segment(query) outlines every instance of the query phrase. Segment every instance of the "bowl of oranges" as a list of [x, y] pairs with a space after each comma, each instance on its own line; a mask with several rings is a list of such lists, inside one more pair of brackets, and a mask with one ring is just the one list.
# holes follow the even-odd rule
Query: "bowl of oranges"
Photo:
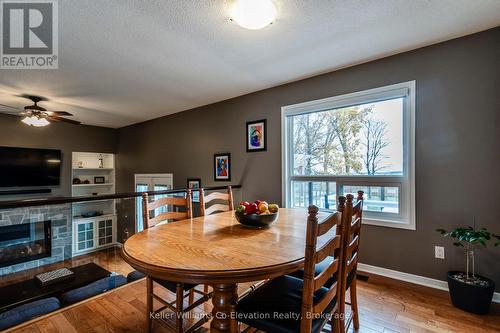
[[235, 210], [235, 216], [238, 222], [248, 227], [259, 228], [267, 227], [277, 220], [279, 212], [279, 208], [277, 204], [269, 204], [265, 201], [261, 200], [257, 200], [251, 203], [246, 201], [241, 202]]

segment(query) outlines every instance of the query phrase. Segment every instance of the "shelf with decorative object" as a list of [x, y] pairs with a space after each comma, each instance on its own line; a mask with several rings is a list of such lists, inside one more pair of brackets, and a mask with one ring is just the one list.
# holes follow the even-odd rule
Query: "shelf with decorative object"
[[[74, 256], [83, 254], [98, 250], [104, 247], [115, 245], [117, 232], [116, 227], [116, 201], [112, 199], [105, 199], [72, 204], [73, 225], [73, 254]], [[115, 194], [115, 158], [114, 154], [105, 153], [73, 152], [72, 159], [72, 184], [71, 188], [73, 197], [83, 197]]]

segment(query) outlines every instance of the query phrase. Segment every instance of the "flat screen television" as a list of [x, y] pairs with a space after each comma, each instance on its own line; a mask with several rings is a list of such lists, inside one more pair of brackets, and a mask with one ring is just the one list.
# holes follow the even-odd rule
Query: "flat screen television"
[[20, 187], [43, 186], [55, 186], [60, 185], [61, 150], [38, 149], [26, 148], [0, 147], [0, 187]]

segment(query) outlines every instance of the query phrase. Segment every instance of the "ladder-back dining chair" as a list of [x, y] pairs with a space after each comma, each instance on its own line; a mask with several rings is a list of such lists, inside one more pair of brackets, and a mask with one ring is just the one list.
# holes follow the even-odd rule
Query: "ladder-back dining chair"
[[[230, 211], [234, 210], [233, 197], [232, 188], [229, 184], [227, 187], [227, 193], [217, 192], [213, 192], [205, 196], [205, 190], [202, 188], [199, 189], [200, 199], [200, 216], [210, 215], [219, 212]], [[209, 290], [208, 285], [204, 285], [204, 292], [208, 294]]]
[[[343, 231], [344, 235], [343, 240], [343, 248], [341, 281], [340, 308], [339, 312], [341, 315], [342, 319], [339, 323], [340, 332], [345, 333], [352, 322], [355, 330], [359, 330], [359, 315], [357, 297], [357, 281], [356, 276], [359, 257], [360, 231], [361, 233], [363, 206], [363, 191], [357, 191], [357, 202], [353, 204], [354, 195], [346, 194], [346, 205], [344, 211]], [[345, 315], [345, 308], [346, 304], [351, 306], [351, 312], [348, 319]], [[347, 303], [345, 299], [347, 290], [349, 289], [350, 303]]]
[[[277, 333], [316, 333], [320, 332], [327, 322], [331, 322], [332, 331], [338, 332], [337, 322], [339, 306], [341, 284], [337, 280], [328, 288], [324, 286], [332, 275], [340, 275], [342, 237], [331, 229], [341, 227], [343, 205], [339, 203], [339, 211], [330, 215], [320, 222], [317, 217], [318, 208], [314, 205], [309, 206], [307, 224], [304, 269], [304, 279], [300, 279], [286, 275], [272, 280], [243, 298], [236, 306], [237, 317], [243, 323], [250, 327], [263, 331]], [[325, 260], [330, 260], [320, 273], [315, 275], [317, 265]], [[256, 313], [266, 315], [251, 316]], [[320, 236], [322, 241], [318, 242]], [[283, 317], [277, 315], [282, 313]]]
[[202, 188], [199, 189], [200, 195], [200, 215], [203, 216], [212, 214], [216, 212], [232, 211], [234, 208], [232, 188], [231, 186], [227, 186], [227, 193], [217, 192], [213, 192], [205, 196], [205, 190]]
[[[158, 313], [168, 310], [175, 312], [175, 331], [179, 333], [183, 332], [185, 333], [193, 331], [208, 321], [209, 317], [205, 316], [190, 326], [185, 328], [184, 314], [192, 310], [210, 299], [211, 295], [195, 289], [196, 285], [156, 279], [147, 277], [147, 332], [151, 332], [153, 317]], [[145, 229], [155, 227], [169, 221], [176, 221], [188, 219], [192, 217], [192, 192], [188, 188], [185, 198], [177, 197], [162, 197], [149, 203], [149, 198], [147, 193], [142, 194], [142, 210], [144, 225]], [[155, 283], [176, 294], [176, 301], [167, 301], [154, 292], [154, 285]], [[157, 214], [151, 217], [151, 213], [163, 207], [174, 207], [174, 211], [161, 211]], [[162, 304], [162, 307], [156, 310], [153, 309], [153, 299]], [[172, 329], [171, 323], [159, 318], [159, 322]], [[194, 301], [194, 293], [202, 294], [198, 300]], [[188, 306], [184, 308], [184, 299], [188, 296]], [[181, 208], [186, 211], [178, 211]]]

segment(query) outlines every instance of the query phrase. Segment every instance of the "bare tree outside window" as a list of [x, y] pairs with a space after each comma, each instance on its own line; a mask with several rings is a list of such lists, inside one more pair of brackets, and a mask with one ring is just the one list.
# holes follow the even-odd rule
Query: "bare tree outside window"
[[362, 173], [363, 161], [361, 157], [362, 139], [361, 134], [366, 117], [371, 111], [370, 107], [363, 107], [356, 106], [341, 109], [307, 114], [294, 117], [294, 160], [295, 174], [304, 175], [354, 174]]
[[391, 143], [386, 139], [387, 131], [387, 123], [383, 122], [383, 121], [370, 118], [364, 122], [364, 142], [365, 152], [363, 156], [363, 162], [368, 175], [374, 175], [382, 171], [388, 167], [381, 165], [382, 160], [389, 158], [384, 153], [384, 149]]

